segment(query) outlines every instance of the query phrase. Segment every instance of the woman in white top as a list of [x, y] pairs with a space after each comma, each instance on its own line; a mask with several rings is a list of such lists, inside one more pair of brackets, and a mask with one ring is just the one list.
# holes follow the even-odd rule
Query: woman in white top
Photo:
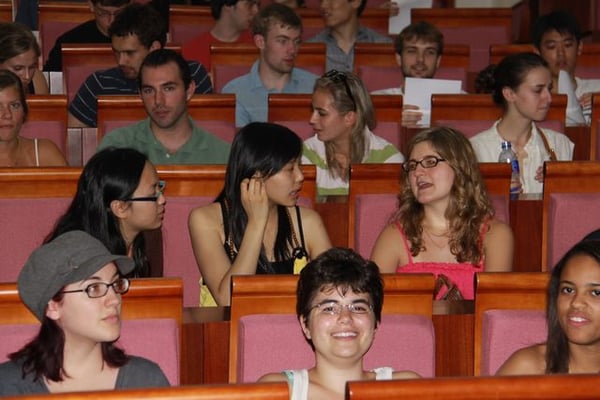
[[419, 375], [411, 371], [401, 371], [395, 372], [389, 367], [383, 367], [368, 371], [363, 370], [363, 358], [372, 344], [377, 327], [381, 320], [381, 313], [383, 302], [383, 282], [376, 264], [363, 258], [351, 249], [341, 248], [333, 248], [323, 253], [308, 264], [302, 271], [298, 282], [296, 311], [304, 335], [311, 345], [315, 353], [315, 366], [308, 370], [287, 370], [280, 373], [272, 373], [261, 377], [260, 381], [278, 382], [285, 381], [290, 384], [290, 400], [327, 399], [344, 399], [346, 382], [351, 381], [419, 378]]
[[541, 193], [543, 188], [543, 162], [553, 160], [572, 160], [574, 144], [565, 135], [552, 130], [539, 128], [536, 123], [545, 119], [551, 103], [552, 77], [547, 62], [535, 53], [518, 53], [506, 57], [493, 69], [488, 84], [494, 102], [504, 108], [504, 114], [491, 128], [478, 134], [470, 139], [480, 162], [497, 162], [502, 141], [509, 141], [519, 160], [523, 193]]
[[365, 163], [400, 163], [404, 161], [404, 157], [393, 144], [371, 132], [376, 126], [374, 107], [370, 96], [360, 78], [351, 73], [332, 70], [316, 80], [312, 97], [312, 114], [310, 119], [315, 135], [304, 142], [302, 162], [317, 165], [317, 188], [319, 196], [340, 195], [347, 195], [349, 186], [349, 172], [352, 164]]

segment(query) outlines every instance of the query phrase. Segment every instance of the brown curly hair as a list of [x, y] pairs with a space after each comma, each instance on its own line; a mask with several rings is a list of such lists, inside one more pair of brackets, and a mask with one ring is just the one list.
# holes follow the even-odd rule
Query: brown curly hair
[[[469, 262], [477, 265], [483, 257], [482, 251], [481, 234], [482, 225], [492, 218], [494, 214], [494, 210], [487, 193], [474, 151], [468, 139], [459, 131], [446, 127], [435, 127], [420, 132], [409, 141], [407, 154], [411, 154], [414, 148], [418, 143], [429, 142], [454, 171], [455, 176], [451, 192], [449, 205], [445, 212], [445, 217], [449, 221], [450, 237], [449, 245], [452, 254], [456, 256], [458, 262]], [[398, 197], [399, 203], [398, 209], [392, 218], [392, 222], [400, 222], [410, 244], [412, 257], [416, 256], [425, 249], [422, 238], [424, 213], [423, 205], [418, 202], [411, 189], [409, 182], [409, 174], [403, 170], [401, 180], [402, 188]]]

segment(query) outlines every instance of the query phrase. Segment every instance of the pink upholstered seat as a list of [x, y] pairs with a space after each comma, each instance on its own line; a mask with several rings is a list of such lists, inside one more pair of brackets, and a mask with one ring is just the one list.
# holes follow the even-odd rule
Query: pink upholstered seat
[[0, 231], [0, 253], [3, 257], [0, 272], [0, 282], [15, 282], [19, 272], [33, 250], [41, 245], [44, 239], [53, 228], [57, 220], [66, 210], [71, 201], [71, 198], [53, 198], [25, 199], [20, 198], [16, 199], [0, 199], [0, 220], [2, 224]]
[[548, 270], [551, 270], [565, 253], [588, 233], [598, 228], [600, 224], [600, 192], [596, 193], [551, 193], [548, 214], [548, 250], [547, 254], [548, 266]]
[[399, 122], [383, 121], [377, 123], [377, 125], [373, 132], [376, 135], [381, 137], [391, 143], [397, 148], [401, 147], [400, 146], [400, 136], [402, 128]]
[[300, 136], [302, 140], [306, 140], [314, 135], [314, 131], [311, 125], [309, 124], [310, 112], [311, 111], [307, 110], [307, 117], [305, 121], [272, 121], [275, 123], [286, 126], [293, 131], [299, 136]]
[[[178, 337], [179, 333], [176, 321], [172, 319], [141, 319], [137, 320], [123, 320], [121, 335], [117, 343], [127, 354], [139, 356], [152, 360], [158, 364], [172, 385], [178, 385], [180, 374], [180, 353]], [[38, 334], [40, 324], [0, 324], [0, 362], [8, 361], [8, 354], [18, 350]]]
[[[314, 354], [310, 346], [305, 340], [296, 316], [291, 314], [247, 315], [240, 319], [238, 350], [238, 382], [253, 382], [268, 372], [279, 372], [285, 369], [311, 368], [314, 364]], [[431, 319], [420, 315], [385, 314], [375, 336], [374, 343], [365, 357], [364, 368], [369, 369], [388, 365], [396, 370], [412, 370], [424, 377], [433, 377], [435, 372], [435, 336]]]
[[398, 201], [397, 194], [391, 193], [387, 194], [365, 194], [356, 196], [355, 209], [355, 250], [364, 257], [369, 257], [374, 244], [379, 234], [387, 224], [390, 218], [396, 210]]
[[510, 43], [510, 33], [505, 27], [499, 26], [465, 26], [461, 27], [440, 27], [440, 30], [444, 36], [444, 42], [448, 44], [465, 44], [470, 46], [470, 66], [469, 70], [478, 72], [486, 67], [489, 63], [489, 47], [493, 44], [506, 44]]
[[208, 197], [168, 197], [165, 216], [163, 222], [162, 230], [163, 242], [163, 275], [169, 277], [182, 277], [184, 284], [184, 307], [197, 307], [200, 302], [200, 285], [199, 287], [200, 273], [192, 249], [187, 223], [189, 214], [193, 208], [209, 204], [214, 201], [214, 198]]
[[546, 341], [547, 331], [545, 315], [543, 311], [539, 310], [489, 310], [484, 313], [482, 331], [482, 348], [481, 375], [494, 375], [502, 364], [509, 358], [511, 354], [520, 349], [534, 344], [541, 343]]
[[51, 140], [60, 150], [66, 157], [67, 153], [66, 145], [67, 129], [66, 125], [60, 121], [27, 121], [23, 126], [20, 135], [24, 137], [33, 139], [36, 138], [42, 138]]
[[[40, 24], [40, 29], [39, 36], [42, 49], [42, 61], [45, 62], [48, 58], [50, 52], [55, 43], [57, 38], [64, 33], [80, 24], [80, 22], [52, 21], [45, 21]], [[90, 20], [94, 17], [90, 12]]]
[[[357, 73], [364, 83], [370, 93], [376, 90], [385, 89], [393, 87], [399, 87], [403, 81], [403, 76], [399, 67], [395, 66], [391, 67], [362, 65], [356, 67]], [[466, 71], [462, 68], [444, 67], [440, 67], [436, 73], [435, 78], [440, 79], [444, 79], [461, 80], [463, 89], [466, 88], [466, 82], [467, 76]]]

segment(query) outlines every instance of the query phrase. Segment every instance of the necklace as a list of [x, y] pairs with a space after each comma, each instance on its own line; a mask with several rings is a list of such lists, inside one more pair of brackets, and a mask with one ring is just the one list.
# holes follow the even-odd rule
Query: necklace
[[[440, 234], [436, 234], [432, 232], [431, 232], [425, 227], [423, 227], [423, 230], [433, 245], [440, 249], [440, 250], [446, 248], [448, 244], [448, 232], [447, 229], [444, 233]], [[443, 243], [441, 244], [434, 239], [434, 236], [438, 238], [445, 238], [447, 239], [442, 239]]]

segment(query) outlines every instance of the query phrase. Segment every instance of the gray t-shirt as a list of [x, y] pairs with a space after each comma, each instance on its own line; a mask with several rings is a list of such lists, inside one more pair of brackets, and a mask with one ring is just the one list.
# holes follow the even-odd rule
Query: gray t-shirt
[[[170, 386], [167, 379], [158, 365], [150, 360], [140, 357], [130, 356], [130, 360], [123, 366], [119, 369], [115, 389], [158, 387], [163, 387]], [[44, 379], [33, 380], [33, 374], [28, 374], [24, 379], [22, 376], [22, 362], [10, 361], [0, 364], [0, 396], [7, 396], [29, 394], [42, 394], [49, 393], [48, 389], [43, 380]]]

